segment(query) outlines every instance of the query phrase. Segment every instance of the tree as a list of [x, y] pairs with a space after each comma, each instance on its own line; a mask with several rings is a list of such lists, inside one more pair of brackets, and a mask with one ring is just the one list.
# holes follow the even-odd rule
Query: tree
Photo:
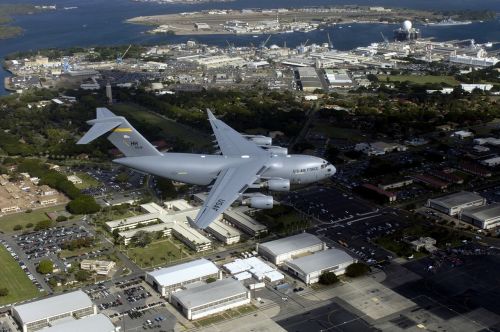
[[69, 220], [68, 219], [67, 217], [63, 215], [59, 215], [56, 219], [57, 222], [61, 222]]
[[92, 214], [97, 212], [100, 210], [100, 206], [98, 205], [93, 197], [88, 195], [81, 195], [69, 203], [67, 206], [68, 211], [74, 214]]
[[359, 263], [354, 263], [350, 265], [346, 268], [346, 272], [345, 274], [349, 277], [353, 278], [358, 277], [364, 275], [370, 271], [370, 267], [367, 265], [363, 263], [357, 262]]
[[14, 231], [17, 231], [23, 229], [23, 226], [19, 224], [16, 224], [13, 228]]
[[144, 247], [151, 243], [152, 241], [151, 236], [148, 232], [142, 231], [138, 231], [132, 238], [131, 240], [133, 244], [140, 247]]
[[119, 173], [116, 177], [116, 181], [117, 181], [121, 183], [125, 183], [129, 181], [129, 177], [128, 173], [124, 171], [124, 172]]
[[319, 283], [325, 285], [331, 285], [336, 283], [340, 280], [338, 278], [334, 272], [325, 272], [321, 274], [319, 278]]
[[8, 295], [9, 293], [9, 289], [4, 287], [1, 287], [0, 290], [0, 297], [3, 297]]
[[37, 271], [42, 274], [47, 274], [52, 273], [54, 268], [53, 263], [51, 260], [46, 259], [40, 261], [37, 268]]
[[36, 224], [34, 229], [35, 231], [47, 229], [51, 227], [52, 226], [52, 222], [51, 221], [47, 219], [48, 220], [44, 220], [40, 221]]
[[75, 279], [80, 282], [82, 282], [87, 281], [90, 277], [90, 272], [85, 270], [79, 270], [79, 271], [75, 273]]
[[163, 198], [175, 198], [177, 194], [175, 187], [172, 182], [173, 181], [163, 178], [157, 178], [157, 183], [156, 185], [157, 189], [161, 191], [161, 194]]
[[213, 277], [211, 277], [205, 280], [207, 281], [205, 282], [210, 283], [215, 282], [217, 279]]
[[34, 226], [33, 223], [27, 223], [25, 227], [28, 228], [32, 228]]

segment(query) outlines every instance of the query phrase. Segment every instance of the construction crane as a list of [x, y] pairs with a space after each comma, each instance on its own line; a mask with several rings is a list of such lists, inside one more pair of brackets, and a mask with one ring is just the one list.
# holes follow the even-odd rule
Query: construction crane
[[116, 60], [117, 63], [120, 64], [123, 62], [123, 59], [126, 55], [130, 49], [132, 45], [131, 43], [126, 50], [122, 55], [118, 55], [117, 59]]
[[327, 33], [328, 42], [328, 46], [329, 50], [333, 50], [333, 44], [331, 40], [330, 35], [331, 34]]
[[260, 44], [260, 49], [266, 48], [265, 47], [269, 41], [271, 37], [271, 35], [269, 35], [267, 39], [263, 42]]
[[308, 44], [309, 40], [308, 38], [305, 43], [301, 44], [298, 49], [299, 53], [305, 53], [306, 49], [306, 45]]

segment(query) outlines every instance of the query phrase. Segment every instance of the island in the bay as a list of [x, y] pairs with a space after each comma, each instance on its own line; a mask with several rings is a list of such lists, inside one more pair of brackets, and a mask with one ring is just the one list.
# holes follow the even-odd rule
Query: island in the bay
[[11, 24], [13, 22], [12, 15], [18, 15], [33, 14], [38, 13], [42, 11], [56, 9], [56, 7], [52, 5], [45, 5], [23, 4], [15, 4], [0, 4], [0, 39], [6, 39], [15, 37], [20, 35], [24, 32], [22, 28]]

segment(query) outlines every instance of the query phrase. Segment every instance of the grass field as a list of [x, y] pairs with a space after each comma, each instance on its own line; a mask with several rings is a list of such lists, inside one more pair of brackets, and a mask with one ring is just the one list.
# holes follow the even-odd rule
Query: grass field
[[390, 82], [403, 82], [408, 81], [412, 83], [418, 84], [422, 84], [445, 83], [452, 86], [459, 85], [459, 82], [452, 76], [444, 76], [422, 75], [380, 75], [379, 74], [378, 78], [380, 82], [386, 82], [388, 77]]
[[[127, 256], [141, 266], [154, 266], [167, 263], [181, 258], [181, 254], [179, 249], [168, 239], [161, 239], [153, 242], [144, 248], [139, 247], [135, 247], [124, 251]], [[184, 250], [182, 257], [187, 257]]]
[[0, 231], [5, 232], [9, 232], [13, 231], [13, 227], [18, 224], [24, 227], [29, 223], [35, 224], [40, 221], [49, 219], [48, 218], [45, 213], [50, 212], [60, 211], [64, 210], [64, 205], [55, 206], [39, 209], [34, 210], [30, 213], [22, 212], [1, 217], [0, 218]]
[[91, 176], [86, 173], [82, 172], [77, 172], [76, 174], [82, 181], [82, 183], [80, 184], [75, 184], [75, 186], [79, 189], [84, 189], [94, 187], [98, 187], [100, 184], [100, 182]]
[[159, 127], [167, 136], [176, 137], [183, 141], [191, 143], [196, 149], [209, 147], [211, 141], [209, 135], [186, 125], [164, 118], [151, 112], [147, 109], [138, 105], [122, 104], [120, 105], [115, 105], [113, 108], [116, 112], [132, 120], [143, 122]]
[[9, 291], [9, 294], [4, 297], [0, 297], [0, 305], [16, 302], [32, 298], [41, 295], [41, 294], [31, 281], [29, 280], [27, 276], [10, 254], [3, 246], [0, 246], [0, 261], [2, 265], [0, 276], [0, 288], [6, 287]]

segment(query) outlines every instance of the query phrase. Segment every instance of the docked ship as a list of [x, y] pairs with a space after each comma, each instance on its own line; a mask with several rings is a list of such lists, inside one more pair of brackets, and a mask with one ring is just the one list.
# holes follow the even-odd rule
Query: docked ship
[[446, 19], [439, 22], [433, 23], [429, 23], [426, 25], [437, 26], [452, 26], [463, 25], [467, 25], [472, 23], [472, 21], [456, 21], [450, 18], [448, 19]]

